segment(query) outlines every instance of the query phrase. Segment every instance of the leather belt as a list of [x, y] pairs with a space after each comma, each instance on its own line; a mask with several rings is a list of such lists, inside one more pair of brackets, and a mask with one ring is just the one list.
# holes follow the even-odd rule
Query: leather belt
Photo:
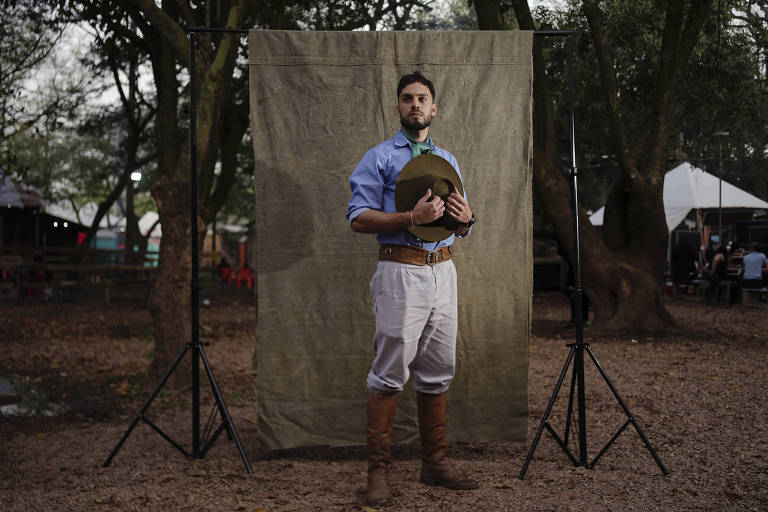
[[450, 247], [441, 247], [432, 252], [415, 246], [393, 245], [381, 245], [379, 252], [379, 260], [384, 261], [393, 261], [421, 266], [438, 264], [451, 259], [451, 254]]

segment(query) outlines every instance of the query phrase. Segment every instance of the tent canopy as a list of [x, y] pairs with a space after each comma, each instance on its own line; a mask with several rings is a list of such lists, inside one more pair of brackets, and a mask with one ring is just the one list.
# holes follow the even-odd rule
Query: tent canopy
[[[720, 178], [692, 165], [688, 162], [684, 162], [666, 173], [664, 182], [663, 197], [667, 225], [670, 232], [675, 229], [686, 216], [691, 209], [708, 209], [721, 207], [725, 208], [768, 209], [768, 203], [722, 179], [722, 197], [720, 193]], [[589, 217], [592, 224], [598, 226], [603, 225], [604, 213], [604, 206]]]
[[[80, 223], [86, 226], [91, 226], [98, 210], [98, 204], [94, 202], [89, 202], [84, 204], [76, 211], [68, 200], [63, 200], [46, 206], [45, 212], [51, 215], [67, 220]], [[104, 229], [110, 229], [125, 225], [125, 219], [109, 212], [99, 221], [99, 228]]]
[[32, 187], [14, 183], [11, 179], [4, 174], [2, 168], [0, 168], [0, 207], [17, 208], [43, 208], [45, 204], [37, 190]]

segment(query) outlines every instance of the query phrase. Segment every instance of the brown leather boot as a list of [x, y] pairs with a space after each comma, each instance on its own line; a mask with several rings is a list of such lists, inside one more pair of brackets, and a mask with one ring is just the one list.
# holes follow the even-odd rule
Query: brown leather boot
[[430, 485], [437, 485], [456, 490], [465, 490], [477, 488], [478, 484], [455, 470], [447, 461], [446, 422], [446, 393], [435, 395], [418, 392], [418, 409], [422, 454], [421, 482]]
[[367, 435], [368, 473], [366, 497], [366, 504], [376, 506], [391, 505], [392, 492], [387, 479], [387, 474], [390, 463], [390, 449], [395, 410], [396, 399], [397, 395], [386, 396], [369, 392], [367, 410]]

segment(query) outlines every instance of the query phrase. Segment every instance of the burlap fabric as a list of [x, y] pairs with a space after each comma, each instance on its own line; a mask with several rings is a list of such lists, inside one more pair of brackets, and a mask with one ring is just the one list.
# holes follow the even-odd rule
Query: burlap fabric
[[[454, 244], [454, 260], [459, 274], [459, 329], [456, 378], [449, 392], [449, 441], [525, 440], [527, 421], [527, 379], [532, 283], [531, 137], [532, 32], [313, 32], [252, 30], [249, 37], [250, 97], [255, 159], [258, 315], [255, 363], [257, 372], [259, 436], [267, 448], [286, 448], [304, 445], [360, 445], [365, 441], [365, 377], [373, 357], [372, 342], [374, 323], [368, 285], [376, 266], [378, 247], [373, 235], [353, 234], [344, 216], [349, 196], [348, 177], [361, 157], [372, 146], [391, 137], [400, 126], [395, 111], [397, 81], [401, 75], [420, 68], [436, 85], [438, 112], [430, 132], [435, 142], [457, 156], [470, 204], [480, 220], [469, 237]], [[394, 435], [396, 442], [414, 439], [418, 434], [414, 396], [407, 391], [399, 402]]]

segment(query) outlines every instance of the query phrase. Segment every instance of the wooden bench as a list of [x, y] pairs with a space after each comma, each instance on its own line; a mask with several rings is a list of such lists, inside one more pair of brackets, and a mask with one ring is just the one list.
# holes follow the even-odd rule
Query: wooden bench
[[[105, 301], [109, 302], [116, 297], [140, 297], [146, 299], [149, 291], [155, 279], [156, 267], [138, 265], [48, 264], [35, 263], [19, 265], [14, 268], [15, 281], [12, 286], [17, 302], [34, 297], [40, 300], [46, 300], [50, 298], [70, 298], [81, 297], [88, 290], [100, 289]], [[30, 270], [41, 277], [33, 280], [22, 279], [23, 275], [31, 274]]]
[[13, 405], [21, 402], [21, 396], [15, 395], [0, 394], [0, 406]]

